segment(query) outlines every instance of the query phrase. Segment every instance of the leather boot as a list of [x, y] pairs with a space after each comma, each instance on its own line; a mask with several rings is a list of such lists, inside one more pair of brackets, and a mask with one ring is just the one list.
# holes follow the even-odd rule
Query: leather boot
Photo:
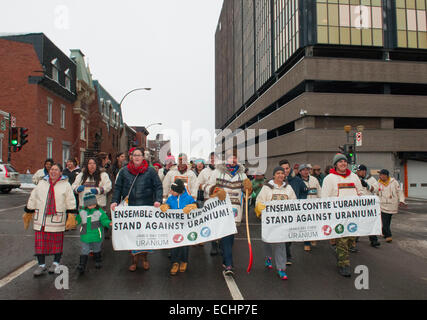
[[130, 265], [128, 270], [132, 272], [136, 271], [137, 267], [138, 257], [138, 255], [132, 255], [131, 253], [131, 265]]
[[85, 271], [88, 259], [88, 255], [80, 255], [80, 262], [77, 268], [80, 274], [83, 274]]
[[141, 253], [140, 256], [141, 262], [142, 260], [142, 265], [144, 270], [149, 270], [150, 266], [149, 262], [148, 261], [147, 253]]
[[94, 253], [95, 263], [95, 268], [98, 269], [102, 268], [102, 263], [101, 252], [96, 252], [98, 253]]

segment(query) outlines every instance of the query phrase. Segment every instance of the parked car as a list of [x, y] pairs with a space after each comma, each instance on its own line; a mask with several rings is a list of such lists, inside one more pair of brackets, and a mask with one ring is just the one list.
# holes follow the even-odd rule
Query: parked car
[[19, 178], [19, 173], [9, 164], [4, 163], [0, 163], [0, 191], [3, 193], [8, 193], [14, 188], [19, 188], [21, 185]]

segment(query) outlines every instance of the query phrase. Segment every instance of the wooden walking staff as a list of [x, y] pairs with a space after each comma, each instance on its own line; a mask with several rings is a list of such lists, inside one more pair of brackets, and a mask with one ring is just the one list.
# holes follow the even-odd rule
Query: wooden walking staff
[[248, 190], [246, 190], [245, 204], [246, 225], [247, 237], [248, 241], [249, 253], [249, 264], [247, 269], [247, 273], [250, 273], [250, 271], [252, 267], [253, 261], [253, 257], [251, 241], [249, 229], [248, 212]]

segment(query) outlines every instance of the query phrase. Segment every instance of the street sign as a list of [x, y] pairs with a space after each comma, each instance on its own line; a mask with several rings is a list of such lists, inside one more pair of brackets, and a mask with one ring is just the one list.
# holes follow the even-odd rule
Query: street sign
[[362, 132], [356, 132], [356, 146], [358, 147], [362, 146]]
[[11, 117], [11, 126], [12, 128], [16, 127], [16, 117], [12, 116]]

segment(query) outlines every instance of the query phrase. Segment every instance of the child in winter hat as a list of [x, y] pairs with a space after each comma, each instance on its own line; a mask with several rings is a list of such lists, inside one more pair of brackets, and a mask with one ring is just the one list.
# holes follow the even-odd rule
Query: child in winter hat
[[[193, 197], [188, 194], [185, 188], [184, 182], [179, 178], [172, 183], [171, 188], [171, 194], [165, 203], [160, 206], [161, 211], [165, 212], [169, 209], [182, 209], [185, 214], [187, 214], [192, 210], [197, 209], [197, 206]], [[189, 246], [184, 246], [171, 249], [171, 256], [172, 266], [170, 272], [171, 275], [176, 275], [177, 272], [185, 272], [187, 268], [189, 251]]]
[[105, 212], [98, 206], [95, 194], [91, 193], [84, 194], [83, 203], [84, 201], [83, 207], [79, 210], [79, 214], [76, 218], [78, 224], [81, 224], [80, 231], [81, 250], [80, 261], [78, 266], [78, 270], [82, 275], [84, 272], [87, 264], [89, 252], [93, 250], [95, 261], [95, 266], [98, 270], [102, 267], [101, 260], [101, 250], [103, 238], [103, 227], [111, 228], [112, 223]]

